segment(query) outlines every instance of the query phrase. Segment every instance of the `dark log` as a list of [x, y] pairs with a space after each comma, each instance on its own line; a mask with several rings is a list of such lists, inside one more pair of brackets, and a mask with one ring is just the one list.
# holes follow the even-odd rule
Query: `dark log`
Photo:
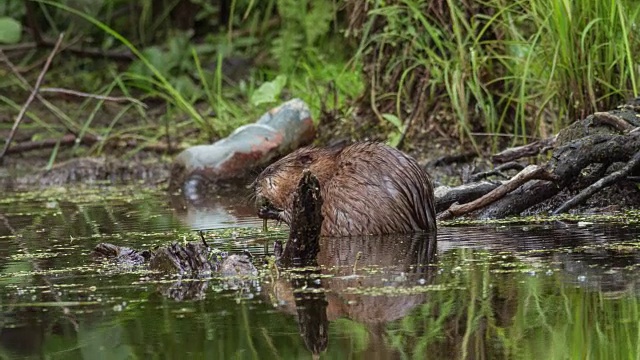
[[546, 166], [546, 170], [554, 175], [558, 180], [554, 183], [542, 181], [534, 181], [526, 184], [485, 209], [478, 215], [482, 218], [501, 218], [518, 214], [532, 206], [548, 199], [576, 181], [580, 175], [581, 171], [589, 165], [599, 163], [607, 165], [616, 162], [626, 162], [634, 156], [640, 148], [640, 132], [632, 132], [624, 135], [597, 134], [571, 141], [556, 149], [551, 159]]
[[436, 212], [438, 213], [445, 210], [455, 203], [466, 203], [477, 199], [493, 190], [502, 184], [502, 182], [496, 181], [483, 181], [481, 182], [472, 183], [454, 187], [440, 186], [435, 189], [434, 192], [436, 207]]
[[627, 175], [638, 168], [640, 164], [640, 151], [638, 151], [630, 161], [621, 169], [612, 173], [609, 175], [599, 180], [586, 188], [574, 197], [555, 210], [553, 214], [559, 214], [565, 212], [582, 203], [599, 191], [627, 177]]
[[463, 215], [482, 208], [502, 198], [508, 193], [519, 187], [523, 184], [533, 179], [537, 179], [556, 180], [553, 175], [548, 173], [544, 168], [536, 165], [530, 165], [511, 179], [489, 193], [478, 199], [466, 204], [461, 205], [455, 204], [451, 205], [447, 210], [438, 215], [438, 220], [444, 220]]

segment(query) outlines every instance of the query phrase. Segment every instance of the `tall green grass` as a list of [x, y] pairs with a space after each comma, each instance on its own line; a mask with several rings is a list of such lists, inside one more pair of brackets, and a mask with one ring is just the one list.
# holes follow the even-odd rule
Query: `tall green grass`
[[[476, 2], [408, 0], [396, 0], [385, 2], [372, 2], [366, 21], [362, 27], [362, 38], [358, 55], [369, 69], [367, 75], [376, 108], [395, 112], [396, 116], [406, 119], [417, 97], [419, 80], [427, 76], [428, 109], [453, 114], [456, 120], [435, 119], [463, 142], [470, 141], [474, 146], [489, 133], [492, 146], [498, 144], [498, 135], [510, 134], [515, 141], [525, 142], [534, 137], [546, 137], [566, 125], [595, 111], [613, 108], [625, 99], [638, 95], [638, 67], [635, 61], [640, 53], [640, 39], [632, 29], [638, 26], [640, 4], [625, 0], [581, 2], [546, 0], [522, 1], [490, 0]], [[394, 102], [394, 106], [384, 104]]]
[[113, 29], [101, 21], [83, 12], [60, 3], [52, 2], [45, 0], [36, 0], [44, 4], [58, 8], [80, 17], [91, 23], [122, 43], [140, 60], [153, 75], [153, 79], [148, 79], [148, 81], [157, 87], [162, 95], [171, 100], [176, 106], [184, 111], [197, 123], [204, 128], [214, 133], [216, 129], [201, 116], [191, 103], [187, 101], [184, 97], [167, 78], [166, 76], [159, 71], [147, 57], [143, 55], [141, 51], [128, 40]]

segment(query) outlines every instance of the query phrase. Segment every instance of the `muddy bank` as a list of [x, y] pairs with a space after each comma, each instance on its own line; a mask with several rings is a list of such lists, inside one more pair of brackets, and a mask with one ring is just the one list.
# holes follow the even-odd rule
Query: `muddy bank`
[[70, 186], [76, 184], [90, 185], [95, 184], [108, 184], [113, 185], [139, 183], [149, 185], [161, 185], [168, 181], [170, 168], [170, 162], [153, 154], [147, 154], [141, 153], [136, 157], [129, 160], [123, 160], [115, 158], [101, 157], [91, 157], [73, 158], [55, 165], [50, 170], [46, 170], [46, 161], [38, 157], [27, 160], [12, 160], [4, 167], [0, 169], [0, 189], [7, 191], [29, 189], [41, 187], [60, 186]]
[[[472, 152], [446, 153], [447, 149], [435, 143], [405, 151], [418, 159], [419, 163], [432, 177], [436, 190], [436, 206], [440, 220], [460, 217], [501, 218], [511, 216], [567, 212], [613, 212], [640, 206], [640, 193], [636, 184], [640, 161], [639, 107], [633, 102], [606, 112], [597, 112], [567, 127], [552, 137], [519, 147], [506, 149], [496, 154], [480, 156]], [[149, 152], [142, 152], [128, 161], [104, 158], [90, 158], [72, 159], [54, 166], [51, 170], [34, 170], [14, 159], [1, 176], [3, 189], [18, 189], [22, 187], [102, 183], [115, 184], [137, 182], [145, 184], [167, 186], [172, 174], [168, 159]], [[238, 164], [235, 156], [217, 156], [224, 164], [229, 158], [234, 164], [234, 177], [227, 170], [213, 177], [207, 172], [205, 186], [186, 186], [203, 177], [199, 175], [185, 180], [181, 190], [188, 202], [195, 206], [211, 196], [224, 195], [224, 190], [247, 193], [246, 187], [264, 167], [285, 154], [264, 152], [264, 162], [249, 156], [244, 167]], [[230, 154], [244, 154], [246, 146], [237, 141], [237, 150], [230, 149]], [[299, 146], [305, 142], [297, 142], [293, 136], [290, 143]]]

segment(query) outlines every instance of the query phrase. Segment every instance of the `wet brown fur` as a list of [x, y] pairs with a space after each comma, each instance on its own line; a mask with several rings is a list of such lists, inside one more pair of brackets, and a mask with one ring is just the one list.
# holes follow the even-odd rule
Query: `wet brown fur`
[[267, 167], [258, 177], [254, 183], [255, 194], [261, 205], [268, 203], [271, 208], [281, 210], [278, 215], [279, 219], [289, 224], [294, 191], [301, 178], [303, 169], [309, 168], [319, 181], [324, 202], [322, 212], [324, 219], [321, 236], [339, 236], [400, 233], [410, 233], [422, 230], [436, 232], [433, 188], [428, 175], [420, 167], [414, 159], [400, 151], [380, 143], [370, 142], [360, 142], [348, 146], [340, 147], [317, 148], [311, 147], [299, 149]]

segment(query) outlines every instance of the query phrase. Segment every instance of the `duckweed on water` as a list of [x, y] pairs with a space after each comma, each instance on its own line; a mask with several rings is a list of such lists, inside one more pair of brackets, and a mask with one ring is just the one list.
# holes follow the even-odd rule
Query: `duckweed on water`
[[465, 290], [465, 287], [444, 285], [431, 285], [423, 286], [419, 285], [408, 287], [397, 287], [393, 286], [377, 287], [350, 287], [345, 289], [343, 293], [356, 295], [375, 296], [401, 296], [421, 294], [433, 292], [446, 291]]
[[18, 202], [40, 202], [46, 205], [48, 203], [56, 203], [61, 201], [70, 202], [77, 204], [93, 204], [105, 201], [112, 203], [129, 203], [146, 198], [150, 195], [158, 193], [158, 188], [138, 186], [133, 185], [129, 186], [107, 186], [85, 185], [79, 184], [72, 187], [48, 187], [35, 190], [15, 192], [8, 194], [0, 200], [0, 205], [5, 204], [14, 204]]
[[[131, 357], [149, 357], [148, 349], [162, 349], [164, 357], [178, 357], [187, 351], [197, 357], [232, 357], [238, 353], [273, 354], [277, 358], [302, 358], [308, 352], [299, 320], [327, 318], [327, 358], [360, 357], [351, 342], [358, 336], [358, 351], [399, 357], [403, 354], [424, 354], [427, 347], [434, 358], [456, 358], [463, 343], [466, 349], [483, 349], [486, 358], [509, 358], [518, 353], [530, 358], [570, 358], [601, 348], [618, 349], [635, 359], [640, 324], [628, 320], [637, 318], [637, 280], [640, 276], [640, 230], [637, 212], [627, 212], [622, 216], [579, 216], [539, 217], [469, 222], [465, 227], [456, 222], [442, 222], [439, 233], [438, 261], [430, 264], [405, 263], [406, 253], [367, 248], [359, 259], [294, 270], [273, 268], [273, 256], [265, 256], [262, 244], [273, 239], [286, 239], [286, 228], [273, 227], [264, 235], [257, 220], [252, 227], [230, 227], [203, 232], [207, 243], [224, 252], [251, 251], [258, 275], [223, 276], [214, 273], [197, 279], [150, 271], [145, 265], [127, 267], [93, 261], [89, 255], [98, 242], [108, 242], [141, 250], [174, 242], [201, 242], [199, 233], [178, 220], [166, 200], [166, 193], [126, 189], [79, 189], [85, 198], [76, 197], [68, 190], [16, 195], [16, 203], [0, 202], [11, 230], [0, 224], [0, 262], [0, 299], [4, 329], [24, 329], [23, 339], [44, 333], [37, 341], [48, 349], [40, 348], [38, 354], [63, 353], [73, 357], [90, 349], [112, 349], [112, 345], [99, 341], [117, 339], [131, 351]], [[350, 259], [362, 249], [352, 242], [347, 246], [338, 246], [330, 259]], [[551, 344], [555, 356], [540, 352], [540, 343]], [[64, 327], [75, 320], [80, 326]], [[0, 338], [0, 349], [8, 347]]]
[[35, 252], [37, 253], [19, 254], [15, 254], [10, 256], [9, 259], [12, 260], [16, 261], [28, 259], [43, 259], [50, 258], [58, 256], [58, 254], [57, 253], [47, 252]]
[[516, 225], [539, 224], [551, 223], [559, 221], [579, 224], [579, 226], [588, 226], [592, 224], [613, 224], [636, 225], [640, 225], [640, 210], [632, 209], [628, 209], [615, 214], [571, 214], [549, 215], [541, 215], [518, 217], [510, 217], [502, 219], [469, 219], [465, 218], [437, 222], [439, 226], [462, 226], [485, 225]]

